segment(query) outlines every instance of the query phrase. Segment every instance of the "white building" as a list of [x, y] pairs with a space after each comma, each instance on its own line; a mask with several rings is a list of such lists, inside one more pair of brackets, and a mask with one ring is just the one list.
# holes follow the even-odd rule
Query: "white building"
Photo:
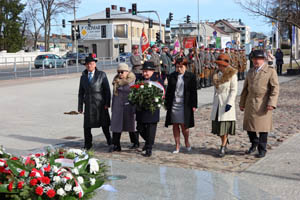
[[[110, 18], [106, 18], [106, 12], [105, 10], [98, 13], [92, 14], [88, 16], [82, 17], [76, 20], [76, 24], [79, 25], [80, 37], [78, 41], [78, 46], [80, 50], [89, 53], [95, 53], [99, 57], [111, 57], [116, 58], [120, 53], [125, 52], [131, 52], [132, 46], [135, 45], [140, 45], [140, 40], [143, 29], [150, 42], [154, 42], [156, 39], [156, 33], [159, 32], [160, 28], [158, 21], [153, 20], [153, 28], [149, 28], [149, 18], [139, 15], [132, 15], [131, 10], [126, 11], [126, 8], [122, 7], [118, 11], [116, 5], [112, 5], [110, 12]], [[161, 36], [163, 43], [165, 36], [165, 26], [166, 25], [162, 24], [161, 29]], [[91, 23], [89, 27], [88, 24], [89, 18]], [[71, 21], [72, 25], [74, 25], [74, 21]]]
[[250, 31], [250, 27], [245, 25], [241, 20], [241, 19], [237, 20], [230, 20], [228, 21], [229, 23], [240, 31], [241, 31], [241, 46], [245, 46], [245, 45], [250, 43], [251, 42]]

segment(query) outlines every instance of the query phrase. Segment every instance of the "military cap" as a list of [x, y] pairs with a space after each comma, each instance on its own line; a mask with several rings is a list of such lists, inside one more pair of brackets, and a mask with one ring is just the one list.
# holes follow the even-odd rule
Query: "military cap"
[[158, 45], [154, 44], [150, 47], [153, 48], [157, 48], [157, 46]]
[[133, 51], [134, 49], [138, 49], [138, 45], [133, 45], [132, 47]]

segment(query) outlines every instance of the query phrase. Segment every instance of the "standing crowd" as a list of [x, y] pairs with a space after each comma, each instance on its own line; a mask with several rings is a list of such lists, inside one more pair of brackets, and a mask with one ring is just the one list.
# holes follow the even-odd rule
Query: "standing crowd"
[[[213, 102], [211, 116], [211, 133], [220, 137], [221, 143], [218, 155], [221, 157], [225, 156], [227, 147], [229, 143], [229, 135], [235, 135], [236, 127], [236, 109], [235, 104], [238, 88], [238, 80], [245, 80], [239, 104], [239, 109], [244, 112], [244, 119], [243, 128], [248, 134], [251, 146], [245, 153], [250, 154], [258, 150], [257, 158], [264, 157], [266, 153], [267, 137], [272, 128], [272, 110], [276, 108], [279, 91], [279, 85], [276, 71], [270, 63], [269, 58], [262, 50], [252, 50], [251, 55], [251, 66], [246, 76], [247, 60], [244, 50], [226, 49], [225, 50], [204, 48], [205, 47], [190, 49], [188, 55], [184, 54], [183, 50], [175, 54], [165, 45], [159, 53], [157, 46], [153, 45], [145, 54], [140, 55], [137, 46], [133, 46], [133, 52], [130, 58], [132, 69], [126, 63], [120, 63], [115, 76], [112, 82], [113, 94], [111, 94], [110, 87], [106, 74], [96, 68], [96, 59], [88, 56], [85, 61], [86, 70], [81, 75], [79, 90], [78, 112], [84, 113], [84, 149], [92, 149], [92, 136], [91, 129], [102, 127], [110, 152], [121, 151], [121, 132], [129, 132], [131, 144], [130, 149], [136, 149], [140, 147], [139, 136], [141, 136], [145, 142], [142, 155], [148, 157], [152, 156], [152, 148], [155, 142], [157, 124], [160, 120], [160, 110], [158, 106], [154, 112], [138, 107], [127, 100], [132, 86], [137, 82], [157, 82], [166, 88], [164, 107], [167, 111], [165, 122], [165, 127], [172, 126], [175, 145], [173, 153], [181, 152], [180, 131], [183, 135], [186, 150], [191, 152], [192, 148], [189, 138], [189, 129], [195, 126], [194, 114], [197, 109], [197, 89], [204, 87], [214, 86]], [[111, 119], [108, 111], [111, 105]]]

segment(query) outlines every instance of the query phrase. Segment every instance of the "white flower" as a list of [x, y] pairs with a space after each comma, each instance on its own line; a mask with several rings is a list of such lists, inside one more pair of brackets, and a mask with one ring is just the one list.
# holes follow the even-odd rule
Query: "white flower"
[[84, 182], [84, 181], [83, 177], [79, 176], [77, 179], [79, 184], [83, 184]]
[[54, 165], [52, 168], [53, 172], [56, 173], [57, 173], [59, 169], [58, 168], [58, 167]]
[[90, 178], [90, 183], [91, 185], [95, 185], [96, 179], [94, 178]]
[[79, 172], [77, 168], [74, 168], [72, 171], [75, 175], [79, 175]]
[[148, 85], [149, 89], [150, 88], [152, 87], [152, 83], [150, 82]]
[[57, 190], [57, 194], [61, 196], [65, 196], [66, 194], [66, 193], [63, 188], [61, 188]]
[[70, 184], [66, 184], [64, 188], [64, 190], [68, 192], [72, 190], [72, 185]]
[[157, 103], [158, 101], [159, 103], [159, 98], [155, 97], [154, 101]]
[[59, 183], [61, 180], [62, 179], [58, 176], [54, 176], [53, 179], [55, 183]]
[[80, 188], [81, 187], [77, 186], [73, 188], [73, 191], [77, 194], [81, 193], [80, 192]]
[[161, 104], [156, 105], [160, 108], [161, 106]]
[[0, 152], [1, 156], [3, 153], [3, 151], [1, 149]]
[[67, 177], [71, 179], [73, 179], [73, 175], [71, 173], [67, 173], [66, 176]]
[[83, 153], [83, 151], [79, 149], [70, 149], [69, 148], [68, 153], [73, 153], [78, 155], [82, 155]]
[[0, 167], [3, 167], [5, 164], [3, 161], [0, 161]]
[[99, 170], [99, 166], [97, 160], [98, 159], [92, 158], [89, 160], [90, 168], [90, 173], [92, 174], [96, 174]]
[[144, 85], [141, 85], [140, 88], [143, 89], [144, 87]]
[[63, 177], [61, 181], [64, 183], [66, 183], [68, 179], [64, 178]]

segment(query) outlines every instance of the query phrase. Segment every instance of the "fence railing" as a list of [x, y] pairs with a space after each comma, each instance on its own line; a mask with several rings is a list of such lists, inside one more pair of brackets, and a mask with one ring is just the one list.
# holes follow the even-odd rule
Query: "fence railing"
[[[0, 80], [4, 80], [20, 78], [33, 77], [49, 76], [54, 75], [74, 73], [82, 72], [86, 67], [82, 64], [85, 60], [78, 61], [77, 65], [76, 60], [72, 59], [64, 59], [64, 64], [60, 64], [55, 59], [50, 66], [49, 62], [45, 63], [45, 60], [38, 66], [35, 65], [35, 57], [20, 58], [16, 58], [10, 59], [8, 57], [2, 62], [0, 61]], [[102, 57], [98, 58], [97, 67], [98, 69], [103, 70], [112, 69], [116, 69], [119, 63], [117, 60], [109, 57]], [[129, 63], [129, 59], [125, 59], [120, 62], [125, 62], [130, 65]]]

